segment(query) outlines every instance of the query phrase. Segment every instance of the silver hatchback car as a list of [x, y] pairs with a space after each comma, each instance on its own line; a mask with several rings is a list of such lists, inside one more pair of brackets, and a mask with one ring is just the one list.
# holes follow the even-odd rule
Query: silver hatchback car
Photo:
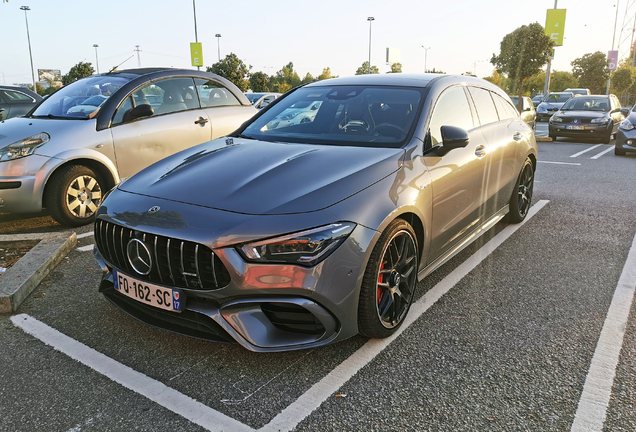
[[238, 88], [226, 79], [210, 73], [188, 70], [152, 68], [127, 70], [90, 76], [66, 86], [44, 100], [24, 117], [10, 119], [0, 123], [0, 212], [17, 213], [35, 213], [47, 208], [55, 220], [66, 226], [76, 226], [92, 222], [104, 193], [125, 178], [171, 154], [225, 135], [233, 131], [257, 112]]

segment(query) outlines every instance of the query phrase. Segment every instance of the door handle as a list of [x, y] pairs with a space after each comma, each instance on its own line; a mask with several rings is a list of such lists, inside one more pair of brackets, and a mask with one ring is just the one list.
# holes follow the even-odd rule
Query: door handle
[[516, 141], [520, 141], [523, 137], [523, 134], [519, 132], [515, 132], [513, 135], [513, 139]]
[[205, 118], [201, 117], [200, 117], [193, 123], [198, 124], [204, 124], [208, 122], [209, 120]]
[[481, 158], [485, 156], [487, 152], [487, 151], [484, 145], [479, 145], [475, 150], [475, 155], [479, 158]]

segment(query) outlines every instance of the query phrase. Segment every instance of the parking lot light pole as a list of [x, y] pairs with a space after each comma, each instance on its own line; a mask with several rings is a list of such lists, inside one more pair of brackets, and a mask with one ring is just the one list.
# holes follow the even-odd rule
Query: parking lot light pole
[[425, 51], [425, 69], [424, 71], [426, 74], [427, 70], [427, 54], [428, 50], [432, 47], [428, 47], [428, 48], [422, 45], [422, 49], [423, 47]]
[[217, 39], [218, 57], [219, 63], [220, 61], [220, 42], [221, 34], [216, 33], [215, 36]]
[[[193, 7], [194, 21], [195, 39], [195, 43], [198, 43], [197, 21], [196, 18], [196, 9], [195, 0], [193, 0]], [[200, 66], [197, 66], [197, 70], [200, 70]]]
[[367, 21], [369, 21], [370, 28], [369, 29], [369, 51], [368, 70], [368, 74], [371, 74], [371, 30], [372, 22], [374, 19], [374, 17], [369, 17], [368, 16]]
[[25, 19], [26, 25], [27, 35], [29, 50], [30, 60], [32, 73], [33, 85], [33, 91], [37, 94], [37, 90], [35, 77], [33, 64], [31, 47], [28, 23], [27, 13], [30, 9], [30, 7], [28, 6], [22, 6], [19, 8], [25, 12]]
[[94, 44], [93, 47], [95, 48], [96, 62], [97, 73], [99, 74], [99, 70], [98, 55], [97, 49], [99, 45], [98, 44]]

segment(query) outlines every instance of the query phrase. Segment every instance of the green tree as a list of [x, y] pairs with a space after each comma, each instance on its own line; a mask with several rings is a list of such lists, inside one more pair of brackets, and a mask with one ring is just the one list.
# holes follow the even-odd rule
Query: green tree
[[316, 77], [316, 79], [317, 81], [322, 80], [333, 78], [337, 78], [337, 76], [334, 76], [332, 75], [329, 67], [325, 68], [324, 68], [321, 74]]
[[543, 70], [533, 75], [524, 81], [524, 92], [526, 96], [530, 96], [534, 95], [538, 93], [543, 93], [544, 88], [545, 84], [545, 72]]
[[294, 71], [294, 67], [292, 62], [290, 62], [277, 72], [273, 80], [274, 82], [274, 88], [278, 88], [278, 92], [282, 93], [301, 84], [301, 80], [296, 71]]
[[[579, 81], [571, 72], [563, 71], [555, 71], [551, 73], [550, 90], [556, 92], [560, 92], [568, 88], [577, 88], [579, 85]], [[543, 75], [545, 76], [545, 72]]]
[[611, 86], [614, 92], [619, 94], [623, 93], [627, 91], [633, 86], [636, 81], [636, 77], [634, 72], [635, 67], [629, 66], [627, 67], [621, 67], [616, 70], [613, 75], [611, 81]]
[[[370, 62], [366, 61], [356, 70], [355, 75], [360, 75], [369, 74], [369, 63]], [[379, 69], [375, 66], [371, 66], [370, 71], [371, 74], [380, 74]]]
[[607, 68], [607, 61], [604, 53], [598, 51], [594, 53], [589, 53], [571, 62], [573, 69], [573, 74], [579, 81], [581, 87], [590, 89], [593, 94], [604, 94], [606, 90], [606, 86], [609, 75], [609, 71]]
[[554, 42], [545, 34], [544, 29], [539, 23], [533, 23], [518, 28], [504, 37], [500, 45], [500, 55], [492, 55], [491, 62], [496, 68], [498, 72], [502, 73], [511, 79], [513, 88], [516, 87], [517, 92], [520, 99], [523, 94], [523, 87], [524, 81], [540, 71], [543, 66], [548, 62], [550, 50], [554, 46]]
[[72, 67], [67, 74], [62, 76], [62, 81], [64, 85], [69, 84], [79, 79], [92, 75], [96, 71], [92, 68], [92, 64], [89, 62], [80, 62]]
[[307, 84], [315, 81], [315, 80], [311, 74], [309, 73], [308, 72], [301, 82], [301, 84]]
[[270, 80], [269, 76], [263, 72], [259, 71], [259, 72], [252, 73], [249, 79], [250, 84], [250, 88], [251, 88], [253, 92], [269, 92], [271, 91], [269, 86]]
[[209, 67], [206, 68], [207, 71], [214, 73], [227, 79], [236, 85], [241, 91], [245, 92], [250, 87], [250, 83], [249, 79], [251, 66], [247, 66], [242, 60], [240, 60], [236, 54], [230, 53], [225, 58]]
[[402, 67], [401, 63], [398, 62], [396, 63], [391, 64], [391, 70], [388, 72], [386, 73], [402, 73]]

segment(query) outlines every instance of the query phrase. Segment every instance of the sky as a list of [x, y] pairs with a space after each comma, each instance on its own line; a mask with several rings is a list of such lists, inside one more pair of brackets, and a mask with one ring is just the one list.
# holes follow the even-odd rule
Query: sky
[[[420, 73], [432, 68], [452, 74], [471, 72], [480, 77], [490, 76], [493, 70], [490, 60], [499, 50], [502, 38], [521, 26], [536, 22], [545, 25], [546, 10], [555, 6], [555, 0], [456, 0], [452, 1], [408, 0], [327, 0], [302, 2], [286, 0], [241, 0], [227, 1], [195, 0], [198, 39], [203, 45], [204, 66], [218, 62], [218, 47], [222, 58], [233, 52], [256, 72], [261, 71], [271, 75], [292, 61], [301, 79], [308, 73], [316, 77], [328, 66], [334, 76], [351, 76], [369, 57], [369, 17], [376, 18], [371, 24], [371, 63], [384, 73], [391, 69], [385, 60], [387, 46], [399, 50], [403, 73]], [[96, 69], [96, 43], [99, 71], [103, 73], [121, 64], [120, 69], [142, 67], [172, 67], [191, 68], [190, 43], [195, 41], [193, 0], [57, 0], [0, 0], [0, 28], [4, 37], [0, 47], [0, 82], [7, 84], [32, 82], [24, 11], [19, 7], [25, 5], [31, 8], [27, 13], [33, 60], [37, 80], [37, 69], [59, 69], [64, 74], [79, 61], [90, 62]], [[614, 48], [618, 50], [620, 41], [631, 38], [631, 26], [626, 9], [635, 0], [557, 0], [557, 8], [567, 10], [564, 45], [556, 49], [552, 70], [571, 71], [571, 62], [585, 54], [612, 49], [617, 6], [618, 10]], [[628, 24], [630, 31], [621, 37], [623, 27]], [[621, 51], [628, 50], [629, 42], [621, 44]]]

